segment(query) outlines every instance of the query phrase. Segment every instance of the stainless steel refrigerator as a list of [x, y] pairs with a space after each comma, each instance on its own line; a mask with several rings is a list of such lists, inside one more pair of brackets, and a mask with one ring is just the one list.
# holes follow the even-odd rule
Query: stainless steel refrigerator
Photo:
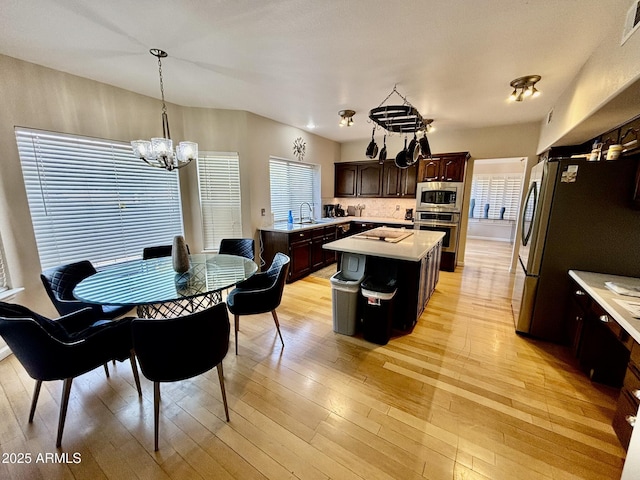
[[565, 313], [568, 294], [568, 270], [573, 269], [640, 277], [640, 211], [631, 207], [638, 161], [638, 155], [611, 161], [588, 162], [583, 159], [550, 159], [533, 166], [530, 182], [521, 215], [522, 229], [518, 266], [515, 277], [512, 299], [512, 307], [516, 331], [538, 338], [560, 343], [565, 343]]

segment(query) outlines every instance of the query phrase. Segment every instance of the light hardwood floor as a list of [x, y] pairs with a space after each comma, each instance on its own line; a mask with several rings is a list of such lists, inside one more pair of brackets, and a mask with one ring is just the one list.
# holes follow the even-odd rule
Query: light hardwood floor
[[[231, 421], [226, 424], [215, 370], [193, 379], [162, 386], [160, 452], [153, 452], [153, 384], [142, 378], [144, 397], [139, 401], [128, 363], [117, 364], [108, 380], [100, 368], [75, 380], [61, 451], [82, 456], [79, 464], [35, 463], [38, 453], [56, 453], [54, 445], [61, 381], [45, 384], [33, 425], [26, 423], [33, 383], [13, 356], [0, 362], [0, 441], [2, 453], [31, 452], [32, 464], [0, 463], [0, 478], [155, 479], [211, 478], [220, 479], [420, 479], [618, 479], [625, 455], [610, 425], [618, 392], [589, 382], [564, 348], [516, 336], [509, 304], [511, 278], [505, 265], [487, 260], [487, 249], [477, 244], [468, 248], [465, 265], [454, 273], [441, 272], [439, 285], [412, 334], [393, 338], [387, 346], [376, 346], [359, 338], [339, 335], [332, 331], [331, 288], [327, 279], [312, 277], [287, 285], [279, 315], [286, 347], [282, 350], [270, 314], [242, 318], [238, 357], [230, 350], [224, 366]], [[494, 259], [504, 256], [503, 245], [491, 245]]]

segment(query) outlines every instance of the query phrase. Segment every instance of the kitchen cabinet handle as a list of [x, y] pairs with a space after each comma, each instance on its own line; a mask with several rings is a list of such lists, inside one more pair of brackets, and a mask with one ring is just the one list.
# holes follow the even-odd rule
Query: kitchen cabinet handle
[[575, 319], [577, 323], [578, 322], [582, 322], [583, 320], [583, 318], [581, 316], [577, 315]]
[[625, 418], [625, 419], [630, 426], [634, 427], [636, 422], [636, 416], [632, 415], [627, 415]]
[[299, 237], [303, 237], [305, 235], [303, 233], [299, 233]]
[[576, 296], [584, 296], [587, 294], [584, 291], [580, 290], [576, 290], [575, 293]]
[[611, 322], [611, 321], [608, 315], [604, 314], [599, 317], [599, 320], [604, 323], [608, 323]]
[[636, 389], [632, 391], [632, 395], [638, 399], [640, 400], [640, 389]]

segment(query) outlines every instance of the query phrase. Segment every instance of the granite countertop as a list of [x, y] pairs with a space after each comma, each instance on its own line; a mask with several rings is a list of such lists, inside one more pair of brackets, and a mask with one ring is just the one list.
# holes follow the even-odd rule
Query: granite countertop
[[617, 276], [616, 275], [570, 270], [569, 275], [595, 300], [599, 303], [636, 342], [640, 343], [640, 319], [634, 318], [631, 313], [618, 303], [616, 299], [640, 304], [640, 298], [631, 296], [619, 295], [610, 290], [605, 286], [605, 282], [615, 282], [619, 284], [640, 287], [640, 278]]
[[396, 243], [389, 242], [360, 237], [356, 235], [325, 244], [323, 248], [336, 251], [353, 253], [401, 260], [414, 261], [419, 261], [446, 235], [442, 232], [437, 232], [417, 230], [412, 230], [412, 234]]
[[347, 216], [346, 217], [322, 218], [314, 223], [296, 224], [298, 223], [288, 224], [286, 221], [282, 222], [277, 222], [271, 225], [262, 226], [260, 229], [265, 231], [278, 232], [299, 231], [312, 229], [328, 225], [337, 225], [347, 223], [352, 221], [367, 222], [383, 224], [403, 225], [409, 228], [413, 228], [413, 221], [402, 218], [386, 217], [369, 217]]

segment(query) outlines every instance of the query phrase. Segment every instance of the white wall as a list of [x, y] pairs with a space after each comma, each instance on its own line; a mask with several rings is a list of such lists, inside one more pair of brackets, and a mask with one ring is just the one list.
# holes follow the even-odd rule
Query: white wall
[[[54, 316], [55, 312], [39, 280], [40, 267], [14, 133], [14, 125], [122, 141], [157, 136], [161, 130], [161, 101], [100, 83], [0, 55], [0, 96], [4, 100], [0, 118], [0, 144], [3, 154], [0, 160], [0, 232], [3, 240], [12, 286], [26, 288], [14, 300], [46, 315]], [[323, 195], [333, 195], [333, 163], [339, 160], [340, 148], [337, 143], [247, 112], [179, 107], [169, 104], [168, 112], [173, 138], [178, 141], [186, 139], [197, 141], [201, 150], [239, 152], [241, 164], [243, 235], [254, 237], [261, 223], [260, 208], [270, 211], [268, 160], [270, 155], [293, 159], [292, 148], [294, 138], [303, 137], [307, 144], [306, 161], [320, 164], [323, 172], [331, 173], [322, 182]], [[185, 236], [193, 251], [200, 251], [202, 243], [196, 169], [194, 164], [180, 170]]]

